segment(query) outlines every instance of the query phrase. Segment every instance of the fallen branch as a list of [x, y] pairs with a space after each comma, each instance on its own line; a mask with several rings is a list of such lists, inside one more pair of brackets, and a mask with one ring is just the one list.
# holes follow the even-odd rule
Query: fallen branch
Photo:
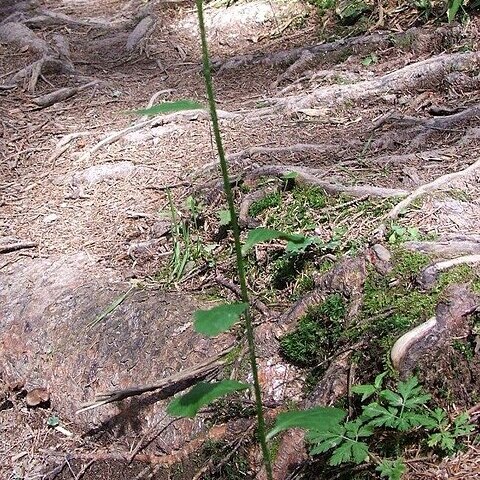
[[23, 249], [29, 248], [33, 248], [38, 246], [38, 243], [34, 242], [25, 241], [21, 241], [19, 242], [3, 244], [0, 244], [0, 254], [14, 252], [12, 251], [17, 251]]
[[228, 363], [227, 354], [233, 350], [233, 345], [214, 356], [201, 363], [161, 380], [153, 385], [143, 386], [139, 386], [102, 393], [97, 394], [93, 401], [83, 404], [76, 414], [111, 403], [121, 401], [127, 398], [140, 395], [149, 392], [156, 392], [164, 398], [168, 398], [178, 392], [184, 390], [201, 379], [205, 378], [215, 372], [222, 366]]

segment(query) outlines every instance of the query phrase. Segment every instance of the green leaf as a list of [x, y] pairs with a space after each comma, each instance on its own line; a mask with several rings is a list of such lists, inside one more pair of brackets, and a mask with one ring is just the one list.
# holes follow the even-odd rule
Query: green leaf
[[373, 426], [379, 427], [383, 426], [395, 428], [397, 424], [398, 420], [398, 411], [395, 407], [386, 408], [375, 402], [365, 407], [363, 411], [363, 416], [370, 419], [369, 424]]
[[231, 222], [231, 215], [229, 210], [221, 210], [217, 212], [220, 222], [219, 221], [220, 225], [225, 226], [230, 224]]
[[361, 401], [363, 402], [370, 397], [376, 392], [376, 390], [375, 386], [370, 384], [365, 384], [367, 385], [361, 385], [353, 386], [352, 388], [352, 392], [363, 395], [362, 396]]
[[54, 415], [52, 416], [50, 416], [47, 420], [47, 425], [51, 427], [55, 427], [59, 425], [60, 423], [59, 417]]
[[296, 179], [298, 176], [299, 175], [298, 172], [292, 171], [287, 173], [286, 173], [282, 175], [282, 178], [286, 180], [291, 179]]
[[172, 416], [183, 417], [194, 417], [201, 407], [209, 404], [215, 400], [230, 393], [247, 389], [250, 385], [233, 380], [225, 380], [214, 383], [201, 382], [197, 384], [187, 393], [174, 399], [167, 407], [167, 413]]
[[203, 109], [203, 106], [197, 102], [188, 100], [178, 100], [180, 101], [169, 102], [165, 102], [158, 104], [146, 109], [133, 110], [132, 113], [139, 115], [154, 115], [170, 113], [181, 111], [190, 110]]
[[288, 234], [284, 232], [278, 230], [265, 228], [257, 228], [249, 231], [247, 238], [242, 248], [242, 254], [244, 255], [254, 246], [259, 243], [275, 239], [279, 239], [286, 240], [290, 242], [300, 243], [303, 242], [305, 237], [303, 235], [293, 234]]
[[287, 243], [286, 252], [289, 253], [297, 253], [304, 252], [308, 246], [315, 244], [323, 244], [320, 238], [316, 237], [303, 237], [303, 241], [293, 242], [295, 241], [290, 241]]
[[380, 397], [384, 399], [390, 404], [393, 406], [399, 406], [403, 405], [403, 399], [401, 396], [394, 392], [390, 390], [387, 389], [380, 392]]
[[475, 426], [470, 422], [470, 418], [468, 413], [464, 412], [457, 417], [454, 421], [453, 427], [454, 429], [453, 436], [457, 437], [470, 434], [471, 432], [475, 430]]
[[375, 388], [378, 390], [380, 389], [383, 383], [383, 381], [388, 372], [383, 372], [375, 377], [374, 384]]
[[401, 458], [392, 461], [392, 460], [385, 459], [378, 465], [376, 469], [380, 474], [381, 477], [388, 477], [389, 480], [401, 480], [402, 475], [406, 472], [406, 466]]
[[311, 443], [315, 444], [310, 451], [311, 456], [320, 454], [324, 453], [342, 443], [344, 439], [343, 437], [344, 429], [341, 425], [337, 425], [332, 431], [326, 432], [309, 431], [306, 436], [306, 440]]
[[353, 462], [358, 464], [364, 462], [368, 457], [368, 447], [365, 443], [361, 442], [354, 442], [350, 441], [344, 443], [337, 448], [330, 459], [329, 464], [333, 466], [339, 465], [343, 463], [349, 462]]
[[267, 435], [268, 440], [280, 432], [292, 428], [299, 428], [307, 430], [314, 430], [320, 432], [327, 432], [338, 426], [339, 423], [345, 418], [346, 414], [344, 410], [332, 407], [317, 407], [306, 410], [293, 411], [282, 413], [277, 416], [274, 428]]
[[449, 6], [447, 11], [447, 15], [448, 21], [449, 23], [453, 21], [457, 15], [458, 11], [463, 4], [463, 0], [450, 0], [449, 2]]
[[238, 321], [242, 313], [244, 313], [248, 307], [247, 303], [239, 303], [224, 304], [214, 307], [208, 310], [199, 310], [194, 313], [195, 322], [194, 324], [196, 332], [213, 337], [227, 330]]

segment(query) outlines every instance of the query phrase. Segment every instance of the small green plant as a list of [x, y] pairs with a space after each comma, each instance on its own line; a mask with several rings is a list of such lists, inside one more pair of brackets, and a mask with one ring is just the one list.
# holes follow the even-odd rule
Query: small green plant
[[[353, 386], [352, 391], [361, 397], [361, 412], [353, 418], [345, 420], [346, 413], [334, 412], [293, 411], [278, 416], [274, 429], [269, 433], [269, 437], [289, 428], [302, 428], [306, 430], [306, 439], [310, 446], [310, 455], [329, 454], [329, 465], [335, 466], [345, 463], [360, 464], [366, 462], [373, 462], [381, 476], [391, 480], [399, 480], [407, 468], [401, 457], [391, 459], [384, 456], [382, 451], [376, 452], [371, 451], [372, 445], [377, 447], [378, 443], [372, 442], [376, 435], [381, 435], [384, 444], [390, 436], [397, 446], [396, 451], [400, 451], [407, 446], [405, 442], [405, 433], [417, 432], [422, 433], [429, 447], [439, 449], [446, 453], [451, 453], [455, 450], [458, 439], [470, 434], [476, 428], [470, 422], [467, 414], [461, 414], [451, 423], [444, 409], [438, 408], [431, 410], [426, 406], [432, 397], [423, 391], [416, 377], [412, 377], [405, 381], [399, 381], [396, 389], [383, 388], [386, 372], [377, 376], [372, 384]], [[306, 420], [309, 412], [315, 413], [307, 424]]]
[[404, 242], [410, 240], [418, 240], [420, 236], [420, 233], [417, 227], [405, 227], [398, 225], [393, 224], [391, 227], [390, 233], [388, 237], [388, 242], [391, 244], [396, 244]]
[[361, 62], [363, 66], [367, 67], [372, 65], [378, 63], [378, 56], [374, 53], [372, 53], [370, 54], [364, 58], [363, 58]]
[[465, 1], [461, 0], [449, 0], [448, 3], [447, 15], [448, 21], [449, 23], [454, 21], [459, 11], [462, 7]]

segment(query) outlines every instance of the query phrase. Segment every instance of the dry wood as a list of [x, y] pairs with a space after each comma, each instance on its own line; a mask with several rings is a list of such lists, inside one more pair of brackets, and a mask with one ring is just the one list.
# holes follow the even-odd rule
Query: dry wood
[[201, 363], [161, 380], [153, 385], [139, 386], [102, 393], [99, 393], [92, 402], [84, 403], [76, 413], [80, 413], [107, 404], [120, 401], [130, 397], [137, 396], [149, 392], [156, 392], [166, 398], [171, 396], [178, 392], [186, 389], [201, 379], [205, 378], [217, 371], [221, 367], [227, 363], [226, 355], [233, 350], [233, 345], [214, 356]]
[[16, 242], [4, 244], [0, 244], [0, 254], [5, 253], [16, 251], [23, 249], [29, 248], [33, 248], [38, 246], [38, 243], [29, 241], [19, 241], [21, 242]]

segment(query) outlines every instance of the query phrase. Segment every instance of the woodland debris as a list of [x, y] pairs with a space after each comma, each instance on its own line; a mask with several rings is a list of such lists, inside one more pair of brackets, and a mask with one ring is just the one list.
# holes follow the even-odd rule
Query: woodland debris
[[37, 36], [31, 29], [21, 23], [15, 22], [11, 22], [0, 25], [0, 43], [4, 43], [13, 45], [20, 49], [26, 48], [32, 51], [32, 52], [45, 54], [49, 51], [49, 47], [46, 41]]
[[29, 241], [17, 241], [19, 242], [5, 243], [0, 243], [0, 254], [5, 253], [16, 251], [23, 249], [30, 248], [34, 248], [38, 246], [38, 243]]
[[[425, 194], [434, 192], [436, 190], [447, 185], [455, 180], [468, 178], [471, 174], [475, 173], [478, 168], [480, 168], [480, 158], [478, 160], [461, 170], [443, 175], [430, 182], [420, 186], [412, 192], [405, 198], [401, 201], [385, 216], [385, 220], [394, 220], [415, 200]], [[378, 230], [385, 231], [385, 225], [382, 225]]]
[[331, 106], [344, 104], [346, 102], [356, 102], [366, 99], [372, 100], [380, 95], [388, 93], [400, 92], [437, 87], [443, 82], [446, 75], [456, 71], [469, 73], [476, 72], [480, 65], [480, 52], [474, 52], [443, 54], [413, 63], [395, 71], [373, 79], [363, 81], [350, 85], [331, 85], [315, 89], [311, 94], [272, 99], [272, 106], [259, 109], [247, 114], [247, 118], [257, 118], [285, 111], [292, 113], [305, 108], [310, 108], [316, 105]]
[[138, 48], [141, 48], [141, 45], [145, 39], [153, 30], [155, 26], [155, 19], [151, 16], [147, 16], [141, 20], [134, 29], [129, 35], [127, 40], [126, 47], [127, 52], [131, 52]]
[[33, 389], [28, 392], [25, 399], [27, 406], [32, 407], [36, 407], [48, 403], [50, 399], [50, 395], [47, 389], [39, 387]]
[[403, 247], [409, 250], [416, 251], [427, 254], [432, 254], [442, 258], [453, 258], [468, 255], [480, 255], [480, 240], [475, 240], [474, 238], [460, 239], [456, 239], [440, 238], [439, 240], [431, 241], [409, 241], [402, 243]]
[[68, 87], [62, 88], [48, 94], [37, 97], [31, 101], [41, 108], [47, 107], [59, 102], [67, 99], [75, 95], [85, 89], [98, 84], [98, 82], [94, 81], [79, 87]]

